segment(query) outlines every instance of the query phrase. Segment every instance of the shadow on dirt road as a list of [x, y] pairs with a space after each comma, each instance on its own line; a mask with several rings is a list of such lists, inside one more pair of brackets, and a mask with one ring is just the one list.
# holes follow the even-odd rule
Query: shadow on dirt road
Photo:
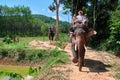
[[110, 65], [106, 65], [102, 62], [97, 60], [87, 59], [86, 58], [84, 63], [86, 68], [87, 67], [88, 67], [90, 72], [99, 72], [97, 73], [101, 72], [105, 72], [110, 71], [105, 68], [109, 67], [113, 67]]

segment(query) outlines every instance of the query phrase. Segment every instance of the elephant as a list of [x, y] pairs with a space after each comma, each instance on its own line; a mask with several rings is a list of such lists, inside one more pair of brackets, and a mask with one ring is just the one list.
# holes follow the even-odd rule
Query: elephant
[[73, 57], [74, 57], [72, 61], [75, 63], [79, 62], [78, 63], [79, 69], [80, 72], [82, 70], [82, 66], [84, 66], [84, 58], [86, 50], [85, 49], [85, 44], [86, 46], [88, 42], [90, 37], [91, 37], [91, 36], [96, 34], [96, 31], [95, 30], [91, 28], [87, 28], [84, 24], [80, 24], [75, 27], [74, 28], [74, 35], [72, 35], [71, 40], [71, 51], [72, 49]]

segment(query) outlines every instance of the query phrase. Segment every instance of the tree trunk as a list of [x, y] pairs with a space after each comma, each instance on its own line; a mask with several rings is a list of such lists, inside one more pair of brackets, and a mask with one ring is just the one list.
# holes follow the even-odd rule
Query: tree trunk
[[93, 8], [93, 20], [94, 24], [93, 22], [93, 28], [95, 28], [96, 24], [96, 1], [93, 6], [94, 10]]
[[56, 29], [55, 40], [58, 41], [59, 39], [59, 11], [58, 13], [59, 9], [59, 5], [56, 5]]

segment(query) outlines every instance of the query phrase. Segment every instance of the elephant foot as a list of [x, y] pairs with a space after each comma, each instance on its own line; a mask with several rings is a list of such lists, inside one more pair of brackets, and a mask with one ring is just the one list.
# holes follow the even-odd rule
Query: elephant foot
[[79, 62], [78, 61], [78, 58], [73, 58], [72, 62], [75, 63]]

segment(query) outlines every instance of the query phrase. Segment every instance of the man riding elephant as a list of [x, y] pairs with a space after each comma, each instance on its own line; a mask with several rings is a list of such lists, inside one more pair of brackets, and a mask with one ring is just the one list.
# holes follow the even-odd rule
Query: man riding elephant
[[49, 40], [52, 40], [53, 42], [54, 36], [55, 33], [54, 32], [54, 27], [52, 26], [48, 28], [48, 32]]
[[85, 41], [84, 45], [87, 45], [88, 42], [90, 37], [91, 37], [91, 36], [96, 34], [96, 31], [93, 29], [88, 27], [88, 23], [89, 21], [86, 15], [83, 15], [83, 11], [81, 10], [79, 11], [78, 12], [78, 17], [77, 15], [75, 19], [77, 20], [73, 20], [71, 29], [70, 30], [70, 36], [72, 41], [71, 45], [71, 49], [73, 54], [73, 60], [71, 60], [75, 63], [79, 62], [78, 61], [78, 55], [76, 51], [76, 47], [74, 46], [76, 46], [74, 42], [73, 44], [74, 41], [72, 40], [75, 40], [76, 36], [75, 38], [75, 33], [77, 32], [73, 32], [77, 29], [79, 28], [77, 27], [83, 27], [82, 33], [83, 31], [85, 34]]

